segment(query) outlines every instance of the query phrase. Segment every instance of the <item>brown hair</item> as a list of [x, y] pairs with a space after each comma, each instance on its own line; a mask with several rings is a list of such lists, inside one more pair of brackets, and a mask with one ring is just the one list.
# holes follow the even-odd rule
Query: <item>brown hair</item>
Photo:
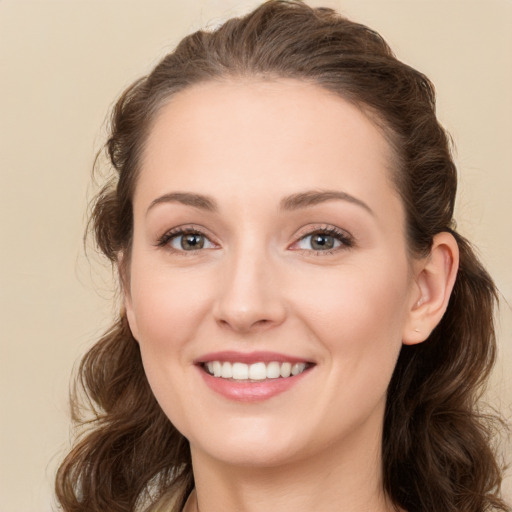
[[[496, 294], [494, 284], [474, 254], [468, 242], [454, 230], [453, 212], [456, 188], [456, 171], [450, 152], [449, 139], [436, 119], [434, 87], [424, 75], [397, 60], [386, 43], [377, 33], [326, 8], [313, 9], [300, 2], [271, 0], [243, 18], [231, 19], [213, 32], [199, 31], [187, 37], [146, 76], [129, 87], [114, 106], [111, 122], [111, 133], [106, 146], [115, 174], [96, 198], [91, 220], [98, 247], [115, 265], [120, 251], [129, 256], [132, 233], [132, 199], [141, 155], [154, 115], [169, 96], [191, 85], [210, 80], [243, 77], [291, 78], [316, 83], [364, 109], [384, 130], [396, 153], [397, 165], [394, 181], [405, 205], [409, 246], [412, 254], [428, 254], [434, 235], [447, 230], [454, 235], [460, 248], [460, 269], [446, 314], [425, 343], [403, 347], [389, 387], [383, 439], [383, 471], [385, 491], [396, 506], [413, 512], [510, 510], [499, 496], [502, 473], [492, 448], [492, 418], [479, 413], [478, 400], [496, 356], [493, 317]], [[174, 510], [180, 510], [194, 484], [188, 443], [159, 408], [144, 374], [139, 348], [130, 331], [124, 313], [81, 361], [74, 398], [73, 419], [85, 428], [58, 471], [55, 490], [65, 512], [148, 510], [157, 504], [174, 502]], [[93, 420], [84, 418], [80, 404], [93, 412]]]

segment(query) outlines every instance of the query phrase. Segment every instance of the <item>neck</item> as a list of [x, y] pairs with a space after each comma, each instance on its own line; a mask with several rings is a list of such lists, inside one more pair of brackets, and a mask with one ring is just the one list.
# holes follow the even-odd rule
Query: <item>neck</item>
[[343, 510], [345, 512], [390, 512], [394, 510], [387, 499], [382, 489], [381, 450], [381, 436], [370, 442], [367, 435], [359, 435], [359, 440], [364, 440], [363, 445], [355, 439], [341, 447], [330, 446], [322, 453], [300, 460], [291, 460], [278, 466], [256, 467], [236, 467], [211, 458], [205, 453], [191, 447], [196, 491], [192, 496], [186, 512], [266, 512], [270, 510], [278, 510], [282, 512], [309, 512], [313, 509], [317, 512], [330, 512]]

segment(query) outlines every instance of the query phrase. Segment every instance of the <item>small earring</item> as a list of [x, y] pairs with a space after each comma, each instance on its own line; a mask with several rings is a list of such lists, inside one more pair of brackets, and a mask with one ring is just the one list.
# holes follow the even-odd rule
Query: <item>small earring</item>
[[418, 328], [414, 328], [414, 331], [418, 333], [420, 332], [420, 329]]

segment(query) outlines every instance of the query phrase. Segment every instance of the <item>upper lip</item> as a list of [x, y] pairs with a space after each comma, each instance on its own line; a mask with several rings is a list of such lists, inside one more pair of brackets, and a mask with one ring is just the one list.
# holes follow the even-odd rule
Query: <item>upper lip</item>
[[260, 362], [268, 363], [273, 362], [308, 363], [312, 363], [313, 362], [305, 358], [280, 353], [265, 351], [244, 352], [234, 351], [221, 351], [205, 354], [194, 360], [194, 364], [201, 364], [214, 361], [227, 362], [239, 362], [249, 364]]

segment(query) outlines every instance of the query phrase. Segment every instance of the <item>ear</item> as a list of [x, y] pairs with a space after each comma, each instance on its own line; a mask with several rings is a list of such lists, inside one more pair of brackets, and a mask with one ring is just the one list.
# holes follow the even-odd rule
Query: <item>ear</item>
[[412, 345], [425, 341], [441, 320], [446, 310], [456, 278], [459, 262], [459, 252], [457, 243], [453, 235], [447, 232], [441, 232], [434, 237], [431, 250], [428, 256], [414, 262], [415, 289], [411, 297], [407, 319], [402, 336], [403, 344]]
[[122, 301], [121, 314], [125, 313], [131, 331], [134, 338], [138, 341], [138, 329], [132, 301], [130, 282], [129, 263], [129, 257], [126, 257], [121, 251], [117, 257], [117, 262], [119, 274]]

